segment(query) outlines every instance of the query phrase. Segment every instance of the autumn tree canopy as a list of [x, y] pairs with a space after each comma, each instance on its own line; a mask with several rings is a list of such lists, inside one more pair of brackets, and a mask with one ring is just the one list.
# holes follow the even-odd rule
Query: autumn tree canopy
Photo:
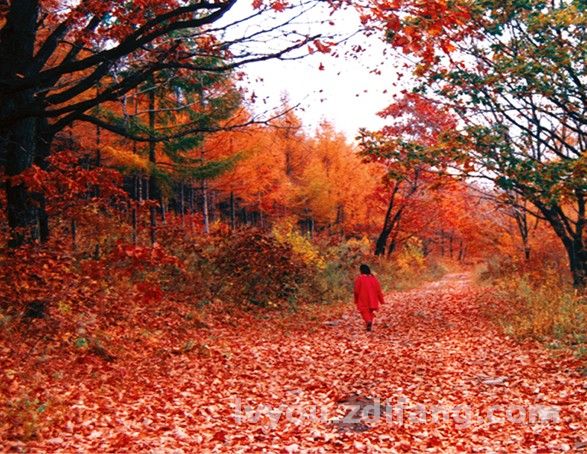
[[[32, 0], [17, 0], [2, 11], [0, 38], [0, 120], [2, 140], [0, 152], [8, 177], [15, 177], [31, 166], [34, 161], [41, 163], [48, 154], [55, 135], [75, 122], [88, 122], [143, 142], [158, 141], [208, 129], [200, 122], [186, 122], [161, 134], [139, 134], [112, 123], [91, 109], [106, 102], [118, 99], [163, 72], [193, 75], [226, 72], [248, 63], [274, 58], [286, 58], [291, 51], [302, 48], [319, 37], [299, 34], [288, 23], [312, 6], [311, 2], [290, 6], [276, 1], [268, 5], [256, 1], [254, 11], [245, 17], [229, 17], [237, 0], [213, 2], [120, 2], [98, 1], [75, 3]], [[24, 184], [14, 180], [7, 185], [7, 206], [9, 223], [14, 232], [13, 243], [20, 244], [42, 220], [42, 200], [33, 201]], [[296, 9], [299, 13], [267, 21], [267, 28], [246, 28], [247, 22], [290, 8]], [[268, 50], [250, 45], [278, 38], [281, 45]], [[243, 31], [235, 38], [222, 39], [226, 33], [238, 27]]]
[[509, 3], [486, 1], [435, 4], [447, 14], [430, 14], [428, 6], [417, 9], [398, 4], [388, 12], [383, 5], [372, 17], [377, 25], [386, 31], [389, 43], [419, 58], [415, 71], [418, 92], [427, 95], [431, 101], [444, 104], [459, 118], [460, 145], [445, 147], [445, 152], [456, 152], [455, 159], [460, 155], [461, 169], [468, 175], [487, 180], [500, 190], [515, 194], [530, 204], [518, 205], [547, 221], [566, 249], [576, 286], [583, 286], [586, 278], [587, 252], [585, 245], [585, 209], [587, 184], [585, 166], [585, 79], [584, 52], [586, 11], [581, 1], [553, 2], [531, 1]]

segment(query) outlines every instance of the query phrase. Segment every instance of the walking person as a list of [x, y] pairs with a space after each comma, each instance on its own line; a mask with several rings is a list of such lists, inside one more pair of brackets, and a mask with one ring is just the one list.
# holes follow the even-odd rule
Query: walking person
[[372, 331], [374, 317], [375, 311], [379, 309], [380, 305], [384, 303], [384, 297], [379, 283], [377, 279], [372, 273], [368, 265], [362, 264], [359, 269], [361, 274], [355, 279], [354, 288], [354, 302], [362, 317], [366, 324], [367, 331]]

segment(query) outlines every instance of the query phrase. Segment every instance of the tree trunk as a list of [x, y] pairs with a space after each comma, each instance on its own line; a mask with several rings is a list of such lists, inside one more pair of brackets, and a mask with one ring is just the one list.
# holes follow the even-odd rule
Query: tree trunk
[[527, 213], [525, 209], [520, 210], [516, 207], [514, 207], [513, 217], [514, 217], [522, 243], [522, 247], [525, 261], [528, 262], [530, 259], [531, 251], [529, 243], [529, 231]]
[[72, 218], [71, 221], [71, 233], [72, 249], [75, 251], [77, 248], [77, 227], [76, 220]]
[[161, 210], [161, 222], [162, 224], [166, 224], [166, 218], [167, 212], [166, 203], [167, 205], [166, 199], [162, 196], [160, 200]]
[[209, 234], [209, 214], [208, 197], [207, 182], [204, 178], [202, 181], [202, 189], [203, 205], [202, 210], [203, 208], [203, 226], [205, 234]]
[[235, 202], [234, 193], [232, 190], [230, 193], [230, 224], [231, 230], [235, 230], [236, 226], [235, 206]]
[[387, 250], [387, 257], [390, 257], [395, 251], [397, 247], [399, 233], [399, 229], [401, 218], [399, 218], [395, 224], [395, 230], [393, 234]]
[[[37, 28], [38, 0], [15, 0], [0, 35], [0, 80], [12, 80], [25, 73], [32, 61]], [[33, 118], [25, 118], [8, 125], [1, 125], [0, 155], [4, 155], [6, 160], [5, 171], [8, 177], [16, 177], [32, 166], [36, 154], [37, 138], [37, 120]], [[24, 183], [12, 183], [9, 178], [6, 184], [7, 210], [8, 222], [11, 234], [8, 246], [17, 247], [27, 242], [39, 239], [39, 212], [33, 197]], [[33, 89], [14, 94], [6, 94], [0, 102], [0, 113], [4, 116], [9, 116], [19, 109], [20, 105], [29, 105], [36, 99]]]
[[183, 228], [185, 222], [184, 220], [185, 212], [184, 197], [185, 199], [184, 192], [184, 184], [180, 182], [180, 201], [179, 205], [181, 224]]
[[[532, 201], [540, 210], [555, 232], [565, 247], [569, 261], [569, 266], [572, 276], [574, 288], [583, 289], [587, 286], [587, 251], [583, 237], [586, 221], [585, 214], [585, 199], [582, 193], [578, 193], [577, 219], [573, 223], [565, 216], [563, 211], [559, 206], [555, 205], [546, 206], [538, 201]], [[574, 230], [572, 227], [574, 223]]]
[[583, 242], [580, 238], [565, 242], [565, 246], [569, 260], [570, 268], [573, 280], [573, 287], [580, 289], [584, 289], [587, 285], [587, 251]]
[[134, 246], [136, 246], [138, 242], [138, 226], [137, 213], [137, 209], [136, 204], [133, 203], [131, 214], [132, 234], [132, 242]]
[[[153, 170], [156, 165], [156, 147], [155, 142], [149, 142], [149, 162], [151, 163], [152, 167], [148, 182], [149, 194], [148, 198], [152, 201], [157, 200], [159, 192]], [[150, 81], [149, 100], [149, 133], [151, 137], [154, 137], [155, 123], [155, 84], [151, 77]], [[150, 237], [151, 245], [155, 244], [157, 240], [157, 207], [153, 205], [150, 208]]]
[[394, 207], [395, 197], [399, 189], [399, 183], [396, 183], [392, 191], [384, 220], [384, 224], [381, 232], [376, 242], [375, 253], [376, 256], [383, 256], [386, 250], [386, 246], [388, 239], [393, 227], [392, 212]]

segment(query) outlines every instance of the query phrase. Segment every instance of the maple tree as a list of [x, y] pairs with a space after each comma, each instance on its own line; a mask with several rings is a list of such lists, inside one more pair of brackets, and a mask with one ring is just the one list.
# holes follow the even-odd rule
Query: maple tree
[[[435, 171], [445, 169], [450, 158], [440, 154], [434, 148], [439, 141], [448, 139], [456, 125], [454, 117], [425, 98], [416, 94], [407, 94], [378, 114], [393, 121], [379, 132], [360, 131], [359, 137], [362, 153], [367, 160], [383, 164], [386, 170], [385, 183], [390, 193], [383, 226], [375, 247], [375, 255], [383, 255], [388, 247], [388, 254], [396, 248], [398, 228], [403, 214], [411, 200], [415, 198], [431, 185], [439, 185], [440, 181]], [[395, 230], [395, 234], [387, 247], [389, 236]]]
[[[480, 1], [446, 4], [443, 8], [452, 11], [444, 17], [429, 15], [429, 11], [414, 11], [400, 19], [381, 8], [375, 20], [391, 33], [390, 43], [420, 58], [415, 73], [420, 82], [417, 91], [428, 93], [429, 97], [445, 104], [459, 119], [463, 134], [461, 148], [466, 173], [491, 182], [506, 193], [514, 193], [529, 204], [516, 204], [518, 208], [531, 209], [534, 216], [544, 219], [558, 236], [567, 251], [570, 269], [576, 286], [583, 287], [586, 281], [585, 218], [585, 181], [583, 125], [583, 52], [585, 11], [578, 1], [547, 4], [540, 1], [516, 2], [507, 6], [500, 2]], [[403, 41], [406, 36], [421, 37], [421, 43], [408, 45]], [[518, 198], [505, 197], [512, 202]]]

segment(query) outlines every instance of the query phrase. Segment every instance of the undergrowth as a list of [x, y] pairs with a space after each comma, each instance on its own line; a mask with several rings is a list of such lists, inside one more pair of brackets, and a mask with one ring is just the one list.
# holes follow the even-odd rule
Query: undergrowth
[[519, 340], [534, 339], [543, 343], [549, 348], [571, 348], [577, 357], [587, 358], [587, 295], [573, 288], [565, 274], [556, 268], [537, 269], [533, 268], [528, 269], [509, 261], [502, 266], [494, 259], [490, 264], [484, 264], [476, 269], [477, 281], [491, 288], [491, 296], [487, 298], [485, 306], [488, 314], [500, 326], [504, 333]]

